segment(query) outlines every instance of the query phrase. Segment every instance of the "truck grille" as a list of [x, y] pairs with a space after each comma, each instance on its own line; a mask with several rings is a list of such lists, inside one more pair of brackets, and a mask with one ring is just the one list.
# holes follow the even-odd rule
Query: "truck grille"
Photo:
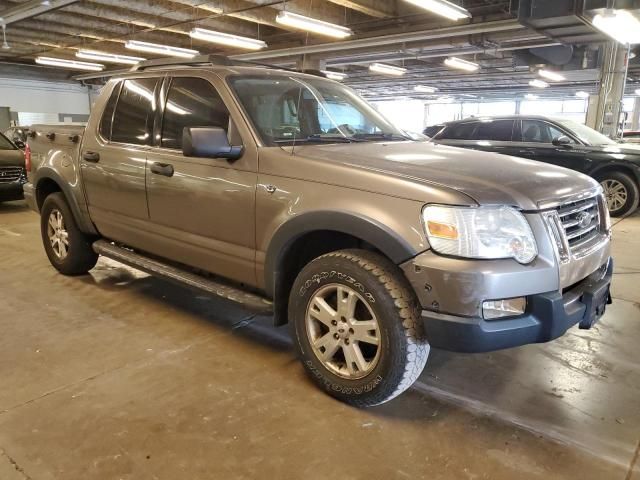
[[19, 180], [23, 177], [23, 167], [7, 166], [0, 166], [0, 184], [6, 183], [10, 183], [15, 182]]
[[562, 226], [569, 249], [573, 252], [580, 250], [591, 243], [595, 238], [599, 237], [601, 225], [598, 202], [598, 196], [586, 199], [577, 201], [561, 205], [557, 210], [558, 215]]

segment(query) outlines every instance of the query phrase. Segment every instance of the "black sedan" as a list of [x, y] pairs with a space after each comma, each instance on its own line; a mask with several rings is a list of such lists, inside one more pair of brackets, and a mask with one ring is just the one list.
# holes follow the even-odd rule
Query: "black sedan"
[[[569, 120], [535, 116], [502, 116], [473, 118], [438, 125], [438, 131], [432, 137], [433, 141], [442, 144], [506, 154], [554, 164], [576, 170], [591, 176], [600, 182], [604, 189], [611, 216], [622, 216], [634, 211], [638, 206], [640, 199], [640, 146], [618, 143], [582, 124]], [[433, 129], [427, 128], [433, 134]]]

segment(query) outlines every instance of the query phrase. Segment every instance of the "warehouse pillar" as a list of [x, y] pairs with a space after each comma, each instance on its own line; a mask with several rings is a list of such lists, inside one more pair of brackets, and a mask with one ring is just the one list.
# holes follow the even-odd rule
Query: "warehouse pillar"
[[614, 139], [621, 137], [622, 117], [623, 112], [622, 103], [626, 81], [628, 61], [628, 47], [615, 42], [611, 42], [604, 47], [604, 52], [600, 78], [600, 87], [597, 95], [590, 99], [587, 115], [587, 125]]
[[11, 116], [9, 107], [0, 107], [0, 132], [2, 132], [6, 130], [11, 126], [10, 123]]

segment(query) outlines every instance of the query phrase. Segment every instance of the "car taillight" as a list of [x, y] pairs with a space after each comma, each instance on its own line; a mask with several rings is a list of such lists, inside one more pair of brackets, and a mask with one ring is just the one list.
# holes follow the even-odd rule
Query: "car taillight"
[[31, 171], [31, 150], [29, 145], [27, 144], [24, 151], [25, 167], [26, 171], [30, 173]]

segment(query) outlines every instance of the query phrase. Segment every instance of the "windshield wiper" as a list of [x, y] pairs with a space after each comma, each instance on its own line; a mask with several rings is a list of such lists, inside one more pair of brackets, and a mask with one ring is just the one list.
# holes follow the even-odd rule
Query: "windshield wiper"
[[346, 137], [340, 136], [313, 135], [312, 135], [306, 137], [288, 138], [281, 138], [273, 139], [274, 143], [299, 143], [297, 142], [304, 143], [352, 143], [352, 141], [358, 141]]
[[402, 141], [411, 140], [411, 138], [402, 135], [390, 133], [355, 133], [351, 138], [363, 140], [367, 141], [368, 140], [379, 140]]

